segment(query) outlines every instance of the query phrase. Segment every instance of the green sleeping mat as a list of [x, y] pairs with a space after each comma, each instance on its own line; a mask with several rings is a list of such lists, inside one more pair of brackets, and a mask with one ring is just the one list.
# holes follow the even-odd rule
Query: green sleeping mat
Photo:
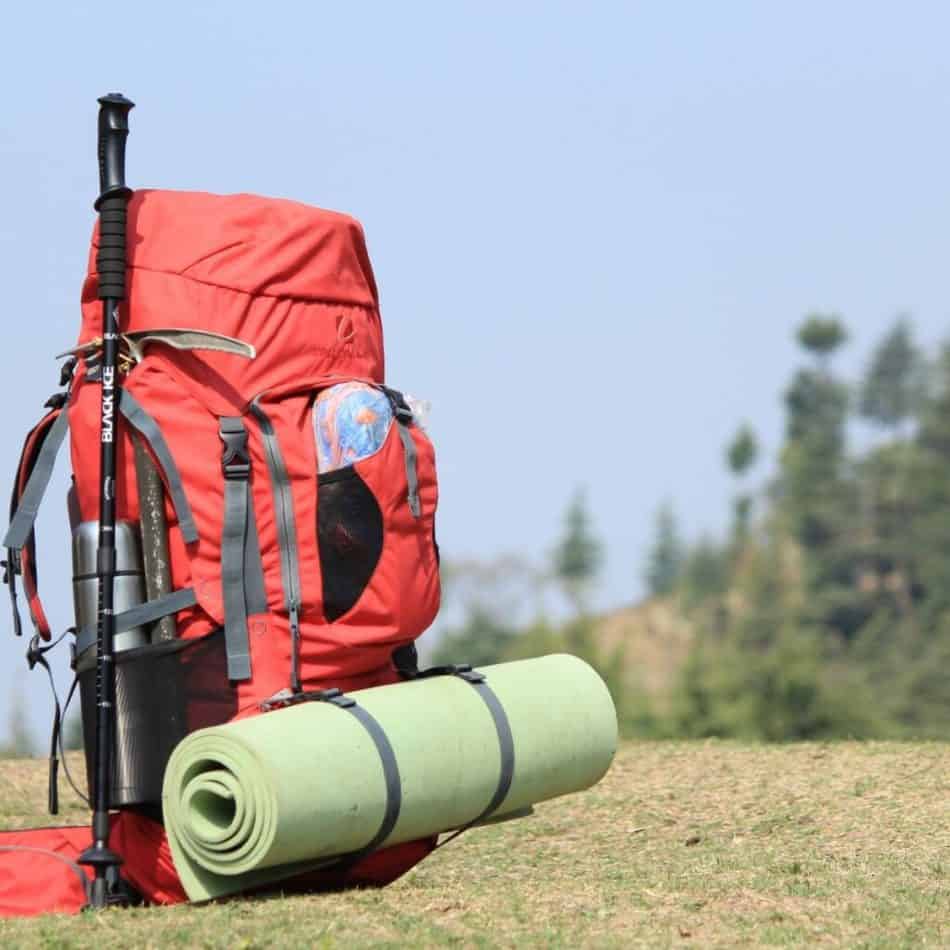
[[348, 695], [358, 705], [347, 707], [324, 701], [309, 701], [192, 734], [181, 742], [169, 760], [163, 787], [164, 817], [175, 865], [190, 900], [197, 901], [228, 895], [277, 881], [305, 869], [348, 860], [366, 850], [421, 838], [479, 821], [514, 814], [538, 802], [591, 787], [607, 772], [617, 743], [616, 712], [605, 684], [588, 664], [567, 654], [481, 667], [485, 684], [474, 684], [459, 676], [445, 675], [356, 691]]

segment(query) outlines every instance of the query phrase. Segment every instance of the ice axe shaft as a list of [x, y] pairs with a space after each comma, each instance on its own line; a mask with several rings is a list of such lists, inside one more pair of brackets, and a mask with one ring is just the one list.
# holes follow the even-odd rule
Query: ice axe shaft
[[[139, 504], [145, 586], [147, 600], [155, 600], [172, 592], [164, 487], [158, 470], [139, 436], [133, 436], [134, 455]], [[152, 643], [173, 640], [176, 636], [175, 616], [170, 614], [163, 617], [153, 624], [150, 633]]]

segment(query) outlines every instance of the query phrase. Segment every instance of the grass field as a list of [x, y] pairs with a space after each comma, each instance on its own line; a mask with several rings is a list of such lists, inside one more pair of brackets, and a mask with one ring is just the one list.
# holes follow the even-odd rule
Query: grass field
[[[542, 947], [732, 946], [950, 947], [950, 744], [808, 744], [764, 747], [710, 742], [625, 744], [607, 778], [590, 792], [540, 806], [533, 818], [467, 833], [386, 890], [234, 902], [213, 906], [145, 909], [0, 922], [0, 945], [31, 947], [399, 947], [403, 946]], [[0, 807], [6, 828], [43, 822], [45, 762], [0, 762]], [[66, 817], [84, 818], [77, 808]]]

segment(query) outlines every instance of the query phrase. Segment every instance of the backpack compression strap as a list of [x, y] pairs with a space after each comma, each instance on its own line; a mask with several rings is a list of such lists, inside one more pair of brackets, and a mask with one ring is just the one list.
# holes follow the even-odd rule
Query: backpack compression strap
[[232, 682], [251, 679], [250, 647], [247, 623], [248, 608], [245, 572], [245, 553], [247, 546], [249, 510], [253, 513], [253, 505], [249, 498], [250, 460], [247, 447], [248, 433], [243, 421], [238, 417], [221, 417], [219, 424], [219, 434], [223, 444], [222, 457], [222, 469], [225, 481], [225, 507], [222, 540], [221, 565], [225, 622], [225, 637], [228, 677]]

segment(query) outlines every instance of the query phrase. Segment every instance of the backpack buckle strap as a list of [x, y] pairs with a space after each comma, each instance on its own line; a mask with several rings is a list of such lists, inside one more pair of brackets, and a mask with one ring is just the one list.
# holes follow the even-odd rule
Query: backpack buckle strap
[[401, 392], [382, 386], [382, 390], [389, 402], [393, 413], [404, 452], [407, 487], [407, 503], [414, 518], [420, 518], [422, 512], [418, 486], [417, 449], [410, 430], [414, 423], [414, 415], [404, 396]]
[[236, 417], [221, 417], [219, 427], [219, 435], [224, 445], [222, 457], [222, 469], [226, 480], [247, 480], [250, 476], [250, 459], [248, 451], [248, 432], [241, 419]]
[[247, 431], [240, 417], [221, 417], [219, 421], [219, 434], [223, 444], [222, 457], [222, 469], [225, 479], [223, 530], [221, 544], [221, 569], [225, 624], [225, 637], [228, 677], [233, 682], [251, 679], [251, 667], [245, 570], [245, 553], [247, 541], [250, 501], [250, 459], [247, 448]]

